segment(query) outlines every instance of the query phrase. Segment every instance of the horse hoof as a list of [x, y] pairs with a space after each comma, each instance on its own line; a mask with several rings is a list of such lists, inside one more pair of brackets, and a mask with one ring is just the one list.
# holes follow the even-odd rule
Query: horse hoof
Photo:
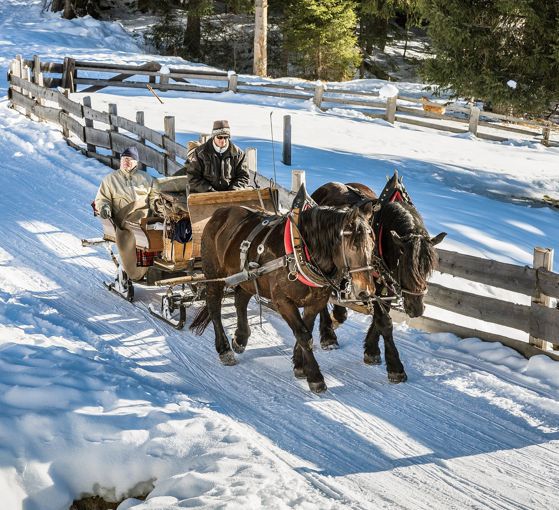
[[241, 354], [245, 351], [246, 347], [246, 345], [239, 344], [236, 339], [236, 337], [233, 337], [232, 342], [232, 347], [235, 352], [236, 353]]
[[335, 319], [333, 315], [330, 315], [331, 322], [331, 326], [333, 330], [335, 330], [339, 328], [341, 324], [337, 319]]
[[319, 394], [326, 391], [327, 387], [324, 381], [320, 381], [318, 382], [309, 382], [309, 386], [310, 390], [314, 393]]
[[228, 366], [232, 366], [237, 364], [237, 361], [232, 351], [227, 351], [219, 355], [220, 360], [223, 365]]
[[304, 372], [303, 368], [294, 368], [293, 371], [294, 375], [297, 379], [301, 379], [306, 377]]
[[394, 383], [395, 384], [407, 381], [407, 374], [404, 372], [397, 373], [393, 372], [392, 373], [388, 373], [388, 379], [390, 383]]
[[332, 341], [328, 342], [321, 342], [321, 348], [324, 350], [335, 350], [340, 348], [339, 343], [336, 341]]
[[364, 363], [368, 365], [380, 365], [381, 363], [381, 356], [379, 355], [370, 355], [366, 353], [364, 355]]

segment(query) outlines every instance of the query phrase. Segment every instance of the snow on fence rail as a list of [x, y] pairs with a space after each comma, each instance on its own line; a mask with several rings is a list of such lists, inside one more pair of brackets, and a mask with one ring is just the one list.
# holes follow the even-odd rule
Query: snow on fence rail
[[[370, 117], [384, 119], [391, 123], [397, 122], [455, 133], [471, 133], [479, 138], [496, 141], [510, 140], [510, 133], [529, 136], [539, 140], [544, 145], [559, 145], [559, 141], [550, 141], [552, 131], [559, 132], [559, 128], [550, 122], [525, 119], [482, 111], [475, 106], [467, 107], [451, 104], [445, 105], [399, 94], [395, 98], [381, 99], [377, 91], [355, 91], [329, 85], [321, 82], [297, 84], [266, 82], [243, 81], [233, 72], [163, 68], [158, 62], [151, 62], [141, 65], [129, 65], [81, 61], [66, 57], [63, 63], [43, 63], [36, 55], [33, 60], [18, 60], [21, 71], [27, 66], [33, 70], [33, 74], [44, 73], [55, 75], [44, 79], [45, 86], [52, 87], [61, 86], [73, 92], [80, 88], [79, 93], [95, 92], [109, 86], [146, 89], [148, 83], [153, 89], [192, 92], [217, 93], [226, 91], [291, 99], [312, 100], [316, 106], [324, 110], [344, 106], [359, 107], [361, 112]], [[479, 131], [480, 127], [503, 132], [502, 135]], [[141, 80], [129, 80], [136, 75]]]
[[[559, 274], [551, 272], [553, 251], [548, 249], [535, 248], [533, 267], [514, 265], [438, 249], [440, 272], [475, 282], [531, 296], [531, 306], [523, 305], [470, 293], [431, 283], [426, 298], [427, 304], [482, 321], [521, 330], [531, 335], [528, 343], [427, 317], [408, 319], [404, 316], [397, 317], [422, 330], [451, 332], [463, 337], [476, 337], [490, 341], [499, 341], [528, 356], [539, 354], [551, 349], [559, 350], [559, 309], [550, 307], [551, 298], [559, 299]], [[66, 89], [64, 93], [43, 84], [56, 85], [58, 79], [46, 80], [38, 69], [62, 71], [62, 64], [42, 64], [34, 58], [36, 73], [25, 67], [23, 60], [17, 59], [12, 62], [9, 77], [9, 97], [13, 107], [21, 110], [28, 116], [58, 124], [69, 145], [113, 168], [118, 165], [118, 154], [131, 145], [138, 147], [140, 163], [153, 168], [163, 175], [173, 175], [182, 165], [178, 162], [187, 158], [187, 149], [175, 141], [174, 117], [164, 117], [164, 133], [144, 126], [143, 112], [137, 112], [136, 122], [117, 115], [116, 105], [109, 105], [109, 113], [92, 109], [90, 98], [85, 96], [83, 105], [70, 99]], [[246, 149], [253, 176], [261, 186], [268, 185], [268, 179], [256, 173], [256, 149]], [[291, 203], [292, 194], [280, 187], [280, 203], [285, 206]], [[94, 122], [106, 125], [106, 130], [94, 126]], [[558, 360], [559, 355], [545, 353]]]

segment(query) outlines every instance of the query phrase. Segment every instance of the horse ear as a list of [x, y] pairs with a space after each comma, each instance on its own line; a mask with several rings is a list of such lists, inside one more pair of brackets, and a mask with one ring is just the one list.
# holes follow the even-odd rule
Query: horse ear
[[393, 231], [390, 231], [391, 236], [394, 243], [398, 248], [402, 249], [404, 248], [404, 244], [400, 237], [396, 231], [392, 230]]
[[437, 235], [437, 236], [430, 239], [430, 241], [433, 246], [437, 245], [443, 241], [447, 234], [446, 232], [441, 232], [441, 233]]

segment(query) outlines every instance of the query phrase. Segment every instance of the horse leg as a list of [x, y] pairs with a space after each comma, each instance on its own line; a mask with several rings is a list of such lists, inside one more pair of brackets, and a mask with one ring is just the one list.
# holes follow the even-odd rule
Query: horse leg
[[339, 345], [332, 323], [332, 318], [326, 306], [320, 312], [319, 328], [320, 332], [320, 342], [322, 349], [327, 350], [339, 349]]
[[334, 305], [331, 316], [333, 324], [333, 328], [336, 329], [347, 320], [347, 308], [340, 305]]
[[[385, 353], [385, 358], [389, 382], [396, 383], [405, 382], [407, 379], [407, 375], [401, 362], [398, 351], [395, 345], [393, 337], [393, 323], [389, 313], [381, 313], [378, 317], [378, 327], [384, 339]], [[377, 318], [375, 313], [375, 323]]]
[[383, 313], [375, 303], [374, 312], [372, 319], [371, 324], [367, 332], [364, 343], [364, 363], [370, 365], [377, 365], [381, 364], [381, 357], [379, 345], [380, 331], [377, 322], [377, 316]]
[[207, 294], [206, 299], [209, 315], [214, 327], [215, 339], [215, 346], [221, 362], [225, 365], [235, 365], [237, 362], [232, 351], [221, 320], [221, 302], [223, 297], [224, 283], [220, 282], [211, 282], [207, 284]]
[[234, 351], [239, 354], [244, 353], [251, 331], [248, 322], [247, 311], [247, 307], [252, 295], [239, 286], [235, 287], [235, 304], [237, 319], [237, 327], [231, 343]]
[[310, 390], [316, 393], [321, 393], [327, 389], [324, 379], [313, 353], [312, 326], [318, 312], [318, 309], [313, 313], [305, 309], [305, 320], [302, 319], [298, 309], [292, 301], [282, 300], [275, 303], [280, 313], [292, 330], [296, 339], [296, 343], [294, 347], [293, 353], [294, 373], [296, 377], [306, 377]]

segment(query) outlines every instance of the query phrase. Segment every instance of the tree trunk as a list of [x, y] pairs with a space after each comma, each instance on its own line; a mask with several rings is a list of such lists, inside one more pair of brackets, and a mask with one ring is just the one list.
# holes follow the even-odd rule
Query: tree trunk
[[72, 0], [65, 0], [63, 13], [63, 17], [66, 19], [72, 19], [76, 17], [76, 16]]
[[268, 0], [255, 0], [255, 23], [254, 46], [253, 74], [263, 77], [267, 75], [267, 20]]
[[58, 12], [63, 10], [64, 8], [65, 0], [53, 0], [51, 6], [51, 11], [54, 12]]
[[188, 12], [187, 23], [183, 44], [185, 52], [185, 54], [188, 58], [199, 59], [201, 55], [201, 18], [197, 9], [199, 2], [192, 2], [193, 8], [192, 10]]

